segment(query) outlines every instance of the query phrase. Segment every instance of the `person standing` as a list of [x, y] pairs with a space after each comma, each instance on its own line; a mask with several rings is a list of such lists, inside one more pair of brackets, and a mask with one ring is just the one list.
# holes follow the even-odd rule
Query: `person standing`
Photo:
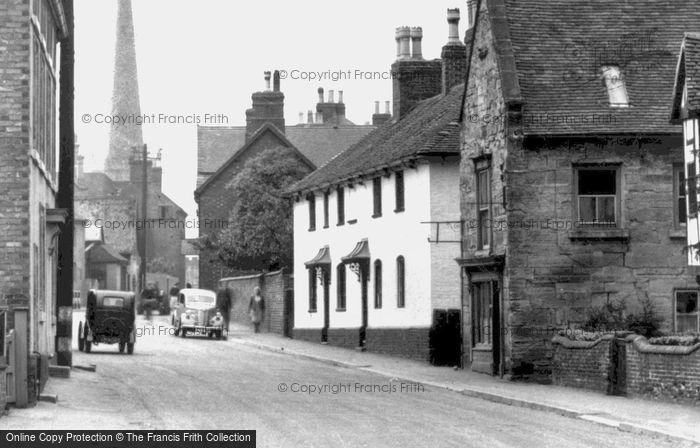
[[231, 295], [230, 290], [226, 287], [219, 287], [217, 291], [217, 307], [222, 314], [224, 321], [226, 331], [226, 335], [228, 335], [229, 329], [229, 323], [231, 303]]
[[260, 288], [255, 286], [254, 290], [254, 294], [251, 298], [249, 304], [249, 312], [254, 328], [255, 333], [260, 333], [260, 325], [262, 321], [264, 316], [265, 306], [264, 300], [260, 293]]

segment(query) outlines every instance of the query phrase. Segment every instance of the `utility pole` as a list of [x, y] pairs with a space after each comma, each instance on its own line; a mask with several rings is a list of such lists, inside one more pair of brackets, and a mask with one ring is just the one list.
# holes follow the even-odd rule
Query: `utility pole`
[[72, 323], [73, 301], [74, 223], [74, 159], [75, 153], [74, 108], [74, 29], [73, 0], [64, 0], [63, 4], [67, 25], [67, 35], [61, 40], [59, 110], [59, 162], [57, 206], [67, 211], [66, 221], [62, 226], [58, 242], [58, 265], [57, 274], [56, 319], [55, 352], [57, 356], [57, 364], [61, 366], [72, 366]]
[[147, 212], [148, 186], [148, 153], [147, 144], [144, 144], [142, 148], [142, 189], [141, 212], [142, 219], [141, 234], [141, 262], [140, 266], [141, 290], [146, 288], [148, 253], [147, 249], [148, 239], [148, 227], [149, 225]]

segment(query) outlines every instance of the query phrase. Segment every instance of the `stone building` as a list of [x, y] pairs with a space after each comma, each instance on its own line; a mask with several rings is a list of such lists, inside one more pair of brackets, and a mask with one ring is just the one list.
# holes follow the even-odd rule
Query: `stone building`
[[393, 118], [296, 184], [290, 189], [296, 200], [294, 207], [294, 337], [307, 340], [453, 365], [460, 364], [460, 272], [454, 261], [460, 255], [459, 172], [460, 129], [458, 121], [462, 102], [467, 50], [458, 33], [459, 10], [448, 10], [449, 40], [442, 50], [442, 59], [427, 60], [422, 57], [422, 28], [397, 28], [398, 54], [391, 71], [396, 74], [393, 84]]
[[668, 122], [676, 56], [685, 32], [699, 29], [700, 10], [694, 0], [667, 3], [645, 0], [614, 2], [595, 0], [587, 2], [549, 1], [482, 0], [469, 2], [476, 16], [462, 120], [461, 210], [464, 227], [460, 265], [463, 270], [464, 364], [473, 370], [494, 374], [548, 374], [551, 352], [550, 339], [557, 330], [579, 325], [593, 306], [624, 301], [629, 314], [649, 302], [668, 330], [679, 330], [678, 304], [697, 298], [698, 284], [686, 266], [686, 236], [682, 130]]
[[[198, 126], [198, 176], [195, 197], [198, 207], [200, 237], [215, 238], [223, 227], [216, 223], [227, 222], [234, 202], [227, 190], [226, 186], [247, 161], [269, 148], [274, 147], [290, 151], [312, 170], [322, 165], [334, 156], [357, 141], [376, 127], [369, 125], [355, 125], [345, 117], [345, 107], [341, 90], [336, 103], [333, 90], [324, 98], [325, 91], [319, 87], [319, 99], [315, 114], [309, 110], [307, 122], [289, 126], [285, 125], [284, 112], [284, 95], [280, 88], [279, 76], [275, 77], [272, 88], [270, 88], [270, 72], [266, 72], [266, 90], [254, 93], [252, 97], [252, 108], [246, 110], [246, 126]], [[199, 281], [202, 288], [215, 289], [220, 278], [240, 275], [240, 271], [230, 269], [219, 260], [213, 249], [201, 248], [199, 255]], [[260, 261], [251, 259], [249, 264], [252, 271], [266, 268]]]
[[55, 352], [56, 312], [57, 249], [59, 225], [65, 221], [68, 211], [56, 208], [58, 177], [58, 145], [57, 114], [59, 74], [58, 43], [69, 32], [63, 2], [59, 0], [11, 0], [0, 3], [0, 41], [3, 47], [0, 57], [0, 134], [0, 217], [0, 317], [3, 321], [3, 332], [15, 329], [17, 364], [12, 366], [18, 387], [6, 387], [4, 381], [7, 358], [4, 333], [0, 356], [0, 375], [3, 379], [0, 408], [4, 409], [5, 390], [15, 391], [14, 403], [22, 407], [34, 398], [35, 384], [43, 384], [45, 377], [38, 377], [30, 359], [40, 359], [44, 366]]

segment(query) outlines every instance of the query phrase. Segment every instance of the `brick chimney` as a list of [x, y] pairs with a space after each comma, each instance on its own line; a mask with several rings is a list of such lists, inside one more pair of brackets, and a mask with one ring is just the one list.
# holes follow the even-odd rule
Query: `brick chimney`
[[[147, 183], [150, 190], [158, 192], [162, 191], [162, 169], [158, 163], [154, 164], [153, 160], [148, 160], [147, 163], [148, 170], [147, 177]], [[130, 160], [130, 177], [129, 181], [136, 189], [140, 189], [143, 182], [143, 161], [141, 157], [141, 153], [139, 153], [134, 155]]]
[[[422, 53], [422, 30], [419, 26], [411, 28], [405, 26], [396, 28], [397, 54], [397, 60], [391, 65], [393, 89], [393, 119], [400, 119], [420, 101], [440, 94], [442, 90], [442, 64], [440, 60], [424, 60]], [[413, 52], [409, 54], [409, 46], [413, 47]]]
[[379, 101], [375, 101], [375, 112], [372, 116], [372, 124], [375, 126], [380, 126], [385, 123], [391, 120], [390, 106], [390, 102], [388, 101], [385, 102], [385, 113], [380, 113]]
[[270, 80], [271, 74], [268, 70], [265, 74], [266, 91], [252, 93], [252, 108], [246, 110], [246, 141], [259, 129], [267, 123], [274, 124], [283, 134], [285, 131], [284, 108], [284, 95], [280, 90], [280, 78], [278, 70], [274, 72], [274, 76], [272, 89], [270, 89]]
[[445, 94], [454, 86], [463, 83], [466, 77], [467, 61], [467, 46], [459, 39], [459, 30], [460, 10], [456, 8], [447, 10], [448, 34], [448, 40], [447, 44], [443, 46], [441, 55], [442, 61], [442, 93]]
[[346, 110], [343, 101], [343, 92], [339, 90], [339, 102], [334, 102], [334, 91], [329, 89], [327, 101], [324, 101], [323, 95], [324, 91], [322, 87], [318, 89], [319, 97], [319, 101], [316, 106], [316, 112], [322, 116], [322, 123], [328, 125], [335, 126], [344, 124], [346, 120], [345, 115]]

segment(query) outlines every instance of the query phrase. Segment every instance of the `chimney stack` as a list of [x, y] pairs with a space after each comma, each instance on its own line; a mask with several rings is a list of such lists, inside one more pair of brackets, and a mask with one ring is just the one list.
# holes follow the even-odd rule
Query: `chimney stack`
[[476, 11], [477, 1], [475, 0], [468, 0], [467, 3], [467, 29], [471, 29], [475, 24]]
[[397, 59], [399, 60], [410, 59], [410, 27], [406, 26], [403, 26], [396, 29], [397, 53]]
[[463, 83], [466, 77], [467, 61], [467, 47], [459, 40], [459, 28], [460, 12], [458, 8], [447, 10], [448, 34], [448, 42], [443, 46], [441, 55], [442, 63], [442, 93], [446, 95], [453, 86]]
[[386, 101], [385, 102], [385, 112], [386, 114], [390, 114], [390, 101], [388, 100]]
[[[391, 67], [393, 91], [393, 119], [398, 120], [410, 110], [419, 102], [430, 97], [440, 94], [442, 90], [442, 64], [440, 60], [424, 60], [422, 53], [422, 28], [402, 26], [396, 29], [396, 38], [399, 43], [399, 53], [396, 60]], [[413, 43], [413, 54], [411, 55], [409, 49], [411, 39]]]
[[316, 124], [323, 124], [323, 114], [319, 112], [317, 112], [316, 115]]
[[284, 95], [279, 89], [279, 72], [275, 71], [275, 91], [270, 90], [270, 85], [271, 71], [264, 71], [264, 77], [266, 84], [266, 90], [261, 92], [256, 92], [252, 94], [252, 107], [246, 111], [246, 141], [259, 129], [264, 125], [269, 123], [277, 127], [280, 132], [285, 133], [284, 106]]
[[380, 102], [375, 100], [375, 112], [372, 117], [372, 125], [376, 126], [380, 126], [385, 123], [391, 120], [391, 115], [389, 112], [389, 101], [386, 101], [386, 113], [380, 113]]
[[334, 92], [333, 90], [329, 90], [328, 99], [328, 103], [334, 103]]
[[316, 106], [316, 112], [320, 114], [321, 119], [316, 121], [318, 123], [323, 123], [327, 125], [339, 125], [346, 124], [347, 120], [345, 118], [345, 106], [343, 102], [343, 98], [342, 91], [338, 91], [339, 97], [339, 103], [334, 102], [334, 90], [329, 90], [328, 93], [327, 101], [324, 102], [323, 94], [324, 92], [323, 88], [318, 88], [319, 97], [319, 101]]
[[310, 109], [307, 113], [307, 124], [313, 124], [314, 122], [314, 118], [313, 113]]
[[338, 103], [343, 103], [343, 92], [344, 91], [340, 90], [338, 92]]
[[323, 103], [324, 101], [324, 91], [323, 87], [319, 87], [318, 90], [318, 103]]
[[304, 124], [304, 114], [303, 112], [299, 112], [299, 124]]
[[411, 57], [415, 60], [423, 60], [422, 53], [422, 41], [423, 33], [421, 27], [411, 27], [410, 30], [410, 36], [412, 43], [412, 53]]

